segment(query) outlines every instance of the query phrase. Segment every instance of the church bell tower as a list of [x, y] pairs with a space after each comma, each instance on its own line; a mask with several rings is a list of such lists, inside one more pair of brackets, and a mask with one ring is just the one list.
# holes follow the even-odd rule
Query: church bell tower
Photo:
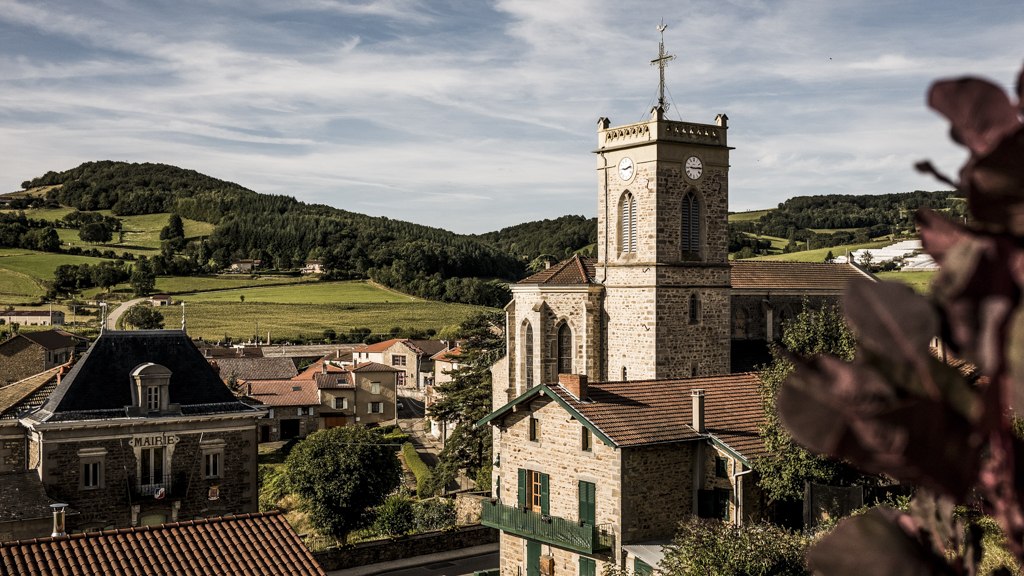
[[730, 365], [730, 272], [727, 231], [729, 152], [726, 115], [719, 114], [712, 125], [667, 119], [664, 95], [665, 64], [674, 57], [665, 54], [663, 40], [657, 58], [651, 62], [660, 69], [659, 100], [646, 121], [614, 127], [603, 117], [598, 124], [597, 170], [598, 174], [598, 258], [595, 280], [605, 286], [604, 319], [605, 346], [604, 377], [609, 380], [665, 379], [729, 373]]

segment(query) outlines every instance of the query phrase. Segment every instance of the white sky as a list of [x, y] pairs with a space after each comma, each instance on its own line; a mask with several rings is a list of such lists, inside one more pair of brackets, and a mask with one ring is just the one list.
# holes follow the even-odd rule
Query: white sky
[[1019, 0], [678, 0], [656, 1], [590, 0], [287, 0], [65, 0], [0, 0], [0, 192], [16, 191], [24, 180], [95, 159], [166, 163], [192, 169], [266, 193], [465, 232], [483, 232], [531, 220], [596, 212], [596, 120], [606, 115], [615, 126], [645, 119], [657, 93], [657, 27], [664, 17], [666, 50], [677, 56], [666, 71], [672, 118], [710, 124], [718, 112], [730, 116], [732, 210], [768, 208], [794, 195], [880, 193], [944, 188], [911, 168], [914, 162], [928, 157], [948, 173], [955, 173], [965, 154], [948, 140], [946, 122], [924, 106], [926, 89], [936, 77], [983, 75], [1010, 89], [1024, 58], [1024, 4]]

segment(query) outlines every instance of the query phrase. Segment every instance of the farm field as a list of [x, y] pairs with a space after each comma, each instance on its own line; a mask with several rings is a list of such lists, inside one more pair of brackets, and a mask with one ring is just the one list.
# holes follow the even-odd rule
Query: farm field
[[6, 269], [22, 274], [38, 280], [52, 280], [54, 269], [60, 264], [89, 264], [94, 265], [106, 259], [100, 258], [53, 253], [39, 252], [14, 248], [1, 248], [0, 253], [0, 270]]
[[758, 219], [772, 210], [773, 209], [765, 209], [761, 210], [741, 212], [733, 212], [728, 214], [728, 220], [731, 222], [752, 221]]
[[[287, 276], [262, 276], [252, 277], [248, 275], [221, 275], [219, 276], [163, 277], [157, 277], [155, 293], [163, 293], [178, 294], [207, 291], [226, 290], [264, 286], [293, 285], [303, 283], [317, 282], [315, 278], [308, 276], [295, 277]], [[237, 294], [228, 299], [238, 300]]]
[[883, 280], [903, 283], [908, 285], [919, 293], [926, 294], [930, 292], [930, 283], [936, 272], [932, 271], [915, 271], [909, 272], [892, 271], [888, 272], [879, 272], [874, 275]]
[[383, 288], [365, 281], [340, 281], [338, 282], [317, 282], [298, 285], [246, 287], [228, 290], [181, 295], [180, 299], [189, 302], [241, 302], [244, 295], [244, 303], [311, 304], [416, 302], [420, 300], [411, 296]]
[[790, 253], [756, 257], [755, 260], [789, 261], [800, 262], [823, 262], [830, 250], [834, 256], [845, 255], [847, 250], [852, 251], [865, 248], [872, 249], [884, 247], [892, 243], [892, 240], [882, 240], [867, 243], [835, 246], [828, 248], [824, 248], [807, 251], [803, 251]]

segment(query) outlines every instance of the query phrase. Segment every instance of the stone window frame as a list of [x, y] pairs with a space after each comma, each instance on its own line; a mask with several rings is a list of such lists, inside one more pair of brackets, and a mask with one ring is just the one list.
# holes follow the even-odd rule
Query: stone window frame
[[[563, 320], [558, 323], [555, 332], [555, 340], [556, 348], [555, 352], [556, 364], [556, 374], [573, 374], [574, 354], [574, 334], [572, 329], [567, 320]], [[567, 342], [563, 340], [567, 338]]]
[[[224, 457], [226, 445], [226, 441], [222, 439], [213, 439], [211, 440], [203, 440], [200, 444], [200, 450], [202, 454], [201, 464], [202, 468], [201, 471], [205, 479], [219, 479], [224, 477]], [[211, 462], [215, 469], [213, 474], [211, 474]]]
[[[333, 397], [333, 405], [334, 409], [338, 409], [343, 410], [348, 409], [348, 396], [344, 396], [340, 397]], [[339, 399], [341, 404], [339, 407]]]
[[170, 410], [174, 410], [176, 406], [171, 405], [169, 395], [169, 388], [171, 373], [166, 367], [152, 362], [137, 365], [131, 372], [133, 404], [142, 415]]
[[529, 320], [524, 320], [522, 326], [523, 335], [522, 339], [523, 343], [523, 382], [527, 390], [533, 387], [535, 383], [534, 361], [535, 353], [535, 347], [533, 327]]
[[540, 420], [531, 414], [528, 421], [528, 439], [532, 442], [539, 442], [541, 437], [541, 427]]
[[382, 388], [382, 383], [379, 381], [370, 381], [370, 394], [380, 395]]
[[[97, 490], [105, 488], [105, 461], [107, 450], [101, 447], [95, 447], [91, 448], [83, 448], [78, 450], [79, 466], [80, 473], [79, 480], [79, 490]], [[87, 467], [95, 467], [93, 484], [86, 484], [87, 475], [86, 471]]]
[[368, 405], [367, 412], [370, 414], [384, 414], [384, 407], [383, 409], [384, 402], [380, 401], [376, 402], [369, 402]]
[[688, 298], [688, 321], [689, 325], [698, 325], [702, 324], [702, 315], [703, 303], [698, 292], [692, 292]]
[[581, 451], [589, 453], [593, 453], [593, 437], [591, 431], [585, 426], [581, 425]]
[[728, 459], [720, 455], [716, 455], [715, 460], [715, 474], [716, 478], [728, 478]]
[[618, 230], [619, 234], [618, 251], [620, 256], [635, 255], [638, 250], [637, 233], [637, 200], [631, 191], [625, 190], [620, 197], [618, 209]]
[[399, 366], [403, 367], [407, 366], [407, 359], [406, 355], [402, 354], [400, 355], [396, 354], [391, 356], [391, 366]]

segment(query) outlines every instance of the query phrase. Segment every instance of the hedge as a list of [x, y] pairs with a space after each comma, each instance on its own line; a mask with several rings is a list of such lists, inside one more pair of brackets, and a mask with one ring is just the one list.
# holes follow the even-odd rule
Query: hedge
[[403, 444], [401, 452], [407, 466], [413, 473], [417, 481], [417, 494], [419, 498], [427, 498], [433, 495], [434, 489], [434, 483], [433, 474], [429, 467], [423, 461], [410, 441]]

